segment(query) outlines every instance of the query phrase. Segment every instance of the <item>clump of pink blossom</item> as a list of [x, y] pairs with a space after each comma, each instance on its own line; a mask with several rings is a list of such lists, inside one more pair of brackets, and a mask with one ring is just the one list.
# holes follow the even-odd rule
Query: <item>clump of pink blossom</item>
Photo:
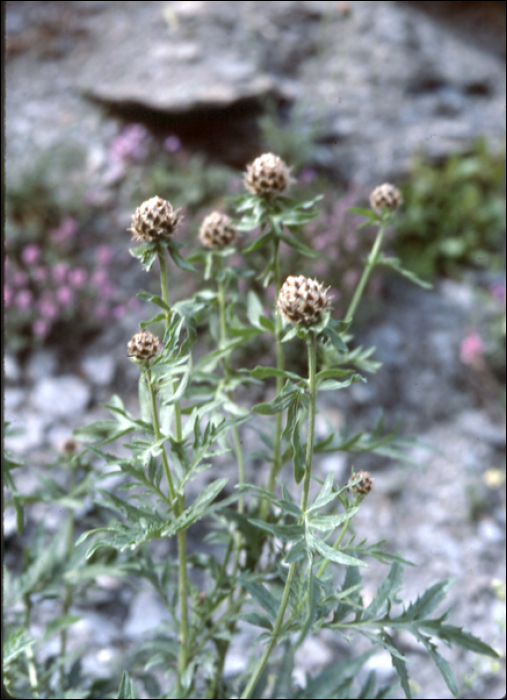
[[66, 216], [58, 226], [50, 232], [51, 241], [55, 244], [59, 245], [66, 244], [72, 241], [76, 235], [79, 227], [76, 219], [71, 216]]
[[24, 247], [21, 254], [21, 257], [24, 263], [28, 266], [32, 265], [36, 263], [40, 260], [41, 254], [41, 250], [39, 246], [35, 244], [29, 244]]
[[150, 139], [150, 135], [147, 129], [142, 124], [134, 123], [126, 126], [123, 129], [113, 140], [110, 145], [109, 152], [109, 156], [112, 161], [129, 162], [136, 162], [141, 160], [147, 156]]
[[475, 331], [472, 330], [467, 332], [467, 334], [461, 343], [459, 356], [462, 363], [469, 366], [479, 369], [483, 364], [484, 360], [485, 346], [482, 337]]
[[165, 138], [163, 144], [163, 148], [170, 153], [175, 153], [180, 150], [182, 145], [179, 137], [174, 134], [171, 134]]

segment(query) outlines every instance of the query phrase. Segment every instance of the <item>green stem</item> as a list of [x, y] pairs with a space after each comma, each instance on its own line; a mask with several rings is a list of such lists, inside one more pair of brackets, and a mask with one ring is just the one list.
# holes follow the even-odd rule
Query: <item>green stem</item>
[[[316, 341], [315, 336], [312, 332], [308, 339], [308, 359], [309, 375], [308, 382], [310, 397], [310, 403], [308, 421], [307, 446], [305, 460], [305, 472], [303, 490], [301, 501], [302, 518], [304, 518], [308, 501], [312, 467], [316, 409]], [[283, 626], [283, 622], [290, 595], [290, 591], [294, 578], [298, 562], [293, 562], [290, 566], [279, 609], [270, 640], [247, 685], [240, 700], [246, 700], [250, 697], [273, 650], [276, 645]]]
[[356, 290], [347, 312], [345, 316], [345, 320], [352, 321], [356, 310], [372, 271], [378, 261], [379, 254], [385, 230], [385, 224], [381, 224], [377, 233], [375, 242]]
[[[168, 289], [167, 266], [165, 256], [163, 251], [159, 251], [158, 256], [160, 270], [161, 292], [162, 298], [166, 305], [170, 308], [168, 293]], [[166, 327], [168, 327], [171, 319], [171, 311], [166, 311]]]
[[[220, 320], [220, 344], [223, 348], [227, 343], [228, 339], [226, 313], [226, 287], [224, 278], [219, 273], [218, 290], [219, 316]], [[246, 480], [245, 464], [242, 446], [237, 425], [232, 428], [233, 443], [238, 465], [238, 476], [239, 484], [244, 484]], [[231, 374], [230, 359], [226, 357], [223, 364], [224, 368], [224, 377], [226, 384], [230, 378]], [[245, 506], [245, 497], [241, 496], [238, 503], [238, 512], [243, 514]], [[217, 256], [219, 262], [218, 267], [218, 273], [222, 272], [223, 266], [221, 257]], [[230, 390], [227, 393], [228, 398], [232, 400], [232, 396]]]
[[[186, 670], [188, 661], [189, 625], [188, 590], [186, 545], [186, 530], [177, 533], [179, 568], [180, 631], [179, 641], [180, 645], [176, 698], [183, 697], [182, 677]], [[162, 450], [162, 460], [168, 483], [175, 516], [179, 517], [185, 510], [185, 494], [176, 495], [170, 472], [165, 450]], [[160, 251], [158, 255], [160, 270], [161, 293], [163, 301], [169, 306], [167, 267], [164, 252]], [[180, 401], [174, 403], [175, 440], [182, 442], [182, 422]], [[149, 382], [152, 399], [154, 427], [157, 439], [161, 438], [153, 386]], [[166, 330], [169, 326], [172, 313], [169, 309], [166, 313]]]
[[[333, 547], [337, 551], [346, 533], [350, 523], [351, 519], [349, 517], [343, 525], [340, 533], [333, 546]], [[330, 561], [326, 559], [322, 563], [318, 571], [317, 576], [320, 579], [325, 571], [330, 562]]]
[[[281, 468], [281, 443], [283, 412], [277, 412], [275, 420], [275, 428], [274, 439], [273, 458], [267, 486], [268, 492], [274, 493], [276, 480]], [[283, 326], [281, 313], [275, 301], [275, 333], [276, 355], [276, 368], [281, 371], [284, 371], [285, 365], [283, 344], [281, 338]], [[275, 299], [277, 302], [281, 287], [281, 274], [279, 260], [279, 242], [276, 238], [274, 241], [273, 262], [275, 283]], [[276, 376], [276, 396], [280, 394], [283, 388], [284, 376]], [[261, 507], [261, 518], [266, 520], [269, 510], [269, 502], [264, 500]]]
[[[31, 646], [26, 649], [25, 653], [27, 662], [27, 665], [30, 688], [35, 697], [39, 698], [39, 683], [35, 661], [35, 655]], [[25, 628], [29, 634], [30, 629], [31, 603], [30, 594], [26, 594], [24, 597], [25, 607]]]
[[308, 384], [310, 396], [310, 401], [308, 421], [308, 428], [305, 463], [305, 470], [303, 490], [303, 495], [301, 503], [301, 511], [305, 513], [308, 500], [311, 476], [315, 430], [316, 406], [316, 377], [317, 355], [317, 347], [315, 333], [310, 333], [307, 340], [309, 375]]
[[[149, 368], [146, 369], [146, 379], [150, 393], [152, 409], [152, 415], [154, 430], [157, 442], [162, 439], [162, 433], [161, 433], [154, 387], [151, 378]], [[162, 458], [162, 462], [168, 486], [169, 493], [173, 509], [176, 510], [175, 505], [175, 490], [164, 446], [162, 448], [161, 456]]]

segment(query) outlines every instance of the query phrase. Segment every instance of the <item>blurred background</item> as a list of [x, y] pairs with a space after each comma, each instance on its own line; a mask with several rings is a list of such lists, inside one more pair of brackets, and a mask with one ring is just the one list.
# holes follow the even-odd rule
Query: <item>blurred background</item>
[[[372, 279], [358, 321], [356, 343], [374, 347], [383, 367], [366, 385], [354, 385], [346, 395], [328, 399], [335, 426], [373, 427], [382, 408], [390, 422], [403, 415], [403, 434], [419, 437], [442, 451], [439, 455], [416, 450], [422, 473], [388, 460], [352, 464], [378, 472], [378, 501], [364, 506], [365, 527], [384, 529], [388, 541], [422, 566], [406, 583], [411, 594], [438, 577], [457, 576], [455, 600], [460, 625], [505, 651], [505, 41], [505, 2], [351, 2], [305, 1], [65, 2], [2, 2], [5, 29], [4, 328], [5, 417], [19, 433], [6, 438], [6, 445], [24, 459], [27, 467], [17, 473], [21, 493], [35, 488], [38, 473], [52, 468], [73, 428], [105, 414], [100, 404], [118, 391], [135, 412], [137, 370], [126, 358], [126, 344], [148, 309], [135, 295], [141, 288], [156, 292], [157, 284], [129, 254], [131, 217], [138, 204], [157, 194], [184, 210], [185, 220], [177, 235], [186, 255], [197, 251], [200, 221], [215, 207], [232, 213], [228, 199], [242, 192], [243, 168], [262, 152], [273, 151], [294, 169], [294, 196], [311, 197], [323, 192], [322, 214], [304, 232], [305, 242], [323, 253], [314, 263], [284, 251], [283, 272], [315, 276], [333, 288], [335, 316], [344, 313], [372, 241], [369, 232], [356, 233], [357, 218], [347, 207], [365, 205], [371, 189], [390, 180], [403, 191], [405, 206], [388, 236], [388, 252], [435, 287], [428, 293], [381, 269]], [[505, 692], [505, 663], [459, 657], [453, 658], [465, 697], [499, 697]], [[6, 564], [15, 572], [24, 540], [16, 532], [14, 511], [5, 509]], [[139, 635], [138, 595], [128, 590], [119, 617], [123, 638]], [[198, 277], [173, 269], [170, 294], [173, 302], [202, 287]], [[49, 530], [59, 527], [59, 514], [36, 502], [26, 521], [24, 537], [42, 518]], [[425, 697], [450, 697], [421, 659]], [[352, 462], [345, 454], [319, 467], [348, 475]], [[256, 357], [238, 358], [244, 363], [269, 364], [270, 345], [259, 344]], [[311, 666], [330, 650], [323, 644], [300, 661]], [[102, 663], [90, 642], [90, 667]], [[119, 653], [113, 634], [102, 644]]]

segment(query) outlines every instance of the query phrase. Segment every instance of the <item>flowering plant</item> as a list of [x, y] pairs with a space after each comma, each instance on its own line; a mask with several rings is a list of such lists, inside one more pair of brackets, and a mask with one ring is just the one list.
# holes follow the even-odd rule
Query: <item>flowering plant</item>
[[[437, 648], [434, 639], [495, 658], [497, 652], [476, 637], [446, 622], [449, 613], [432, 617], [453, 581], [439, 581], [413, 602], [399, 609], [404, 558], [388, 552], [384, 542], [369, 543], [353, 534], [352, 520], [359, 520], [361, 499], [374, 497], [372, 476], [364, 470], [341, 482], [333, 473], [320, 480], [315, 473], [315, 457], [322, 453], [380, 451], [389, 442], [392, 454], [403, 458], [402, 442], [376, 428], [372, 433], [342, 434], [333, 429], [324, 437], [315, 431], [319, 393], [345, 390], [356, 382], [363, 382], [371, 351], [350, 347], [354, 316], [373, 268], [383, 263], [418, 281], [381, 252], [385, 230], [401, 201], [397, 188], [385, 183], [371, 194], [371, 209], [355, 210], [378, 231], [357, 287], [342, 318], [338, 320], [328, 288], [310, 276], [283, 273], [282, 244], [310, 257], [316, 254], [299, 240], [301, 228], [315, 216], [317, 199], [300, 202], [285, 195], [291, 184], [290, 169], [274, 154], [263, 154], [247, 169], [247, 193], [236, 200], [236, 221], [216, 212], [202, 223], [200, 239], [206, 249], [187, 261], [174, 237], [181, 213], [160, 197], [149, 198], [133, 214], [131, 230], [138, 245], [131, 251], [148, 272], [158, 263], [161, 295], [141, 292], [137, 295], [157, 308], [132, 337], [125, 350], [139, 369], [139, 415], [132, 414], [118, 395], [107, 404], [112, 417], [75, 431], [75, 438], [88, 446], [67, 456], [71, 478], [68, 492], [53, 490], [53, 497], [69, 509], [68, 533], [63, 550], [50, 549], [55, 572], [40, 583], [34, 575], [37, 561], [29, 556], [19, 584], [9, 581], [9, 594], [25, 616], [14, 620], [6, 646], [8, 691], [15, 697], [79, 696], [133, 698], [141, 684], [150, 698], [282, 698], [391, 697], [396, 685], [380, 686], [374, 672], [365, 673], [362, 666], [380, 649], [387, 650], [405, 697], [411, 697], [407, 659], [396, 636], [401, 630], [410, 634], [427, 649], [453, 695], [459, 692], [450, 667]], [[73, 658], [67, 644], [73, 626], [72, 601], [80, 586], [103, 574], [147, 580], [168, 611], [171, 620], [140, 646], [116, 688], [82, 679], [79, 657]], [[294, 673], [296, 652], [308, 637], [325, 631], [365, 637], [373, 646], [360, 656], [326, 667], [301, 682]], [[29, 633], [32, 600], [42, 591], [51, 596], [65, 580], [61, 616], [53, 622], [52, 631], [60, 630], [60, 657], [38, 667], [36, 641]], [[265, 333], [273, 339], [275, 364], [246, 370], [234, 366], [234, 351]], [[188, 272], [201, 265], [210, 284], [188, 299], [172, 301], [168, 254], [173, 264]], [[239, 232], [260, 231], [245, 253], [265, 250], [263, 270], [240, 271], [226, 264]], [[92, 495], [99, 512], [112, 514], [74, 540], [74, 513], [84, 495]], [[256, 632], [255, 646], [246, 650], [242, 671], [226, 675], [225, 664], [238, 632], [246, 626]], [[391, 566], [371, 602], [363, 601], [360, 571], [375, 562]], [[255, 292], [240, 293], [240, 286], [257, 274], [266, 288], [274, 285], [275, 306], [269, 313]], [[307, 369], [301, 374], [285, 369], [285, 346], [299, 342], [305, 349]], [[275, 395], [249, 408], [237, 399], [242, 390], [267, 385], [275, 379]], [[208, 352], [195, 352], [199, 328], [209, 323], [217, 345]], [[213, 475], [210, 468], [233, 455], [238, 466], [236, 479]], [[6, 474], [22, 528], [23, 501], [10, 472], [20, 466], [11, 459]], [[256, 484], [247, 479], [247, 465], [251, 455], [266, 465]], [[112, 490], [98, 488], [101, 478], [120, 475], [125, 498]], [[196, 524], [208, 526], [207, 543], [192, 544], [189, 535]], [[245, 453], [246, 428], [256, 431], [258, 448], [253, 455]], [[177, 556], [156, 549], [155, 542], [176, 542]], [[148, 328], [152, 323], [163, 323], [164, 335], [158, 339]], [[130, 437], [120, 454], [107, 446]], [[293, 478], [283, 471], [292, 462]], [[90, 464], [92, 454], [101, 466]]]

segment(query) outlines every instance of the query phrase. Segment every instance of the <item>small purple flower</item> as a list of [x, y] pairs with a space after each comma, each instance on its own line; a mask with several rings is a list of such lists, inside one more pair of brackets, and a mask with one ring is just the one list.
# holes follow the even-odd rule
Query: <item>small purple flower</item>
[[85, 285], [88, 279], [88, 275], [87, 271], [83, 268], [77, 268], [70, 271], [68, 275], [68, 281], [72, 287], [77, 288], [75, 289], [81, 288]]
[[139, 161], [146, 157], [147, 153], [147, 146], [150, 136], [148, 131], [142, 124], [130, 124], [125, 127], [113, 140], [110, 146], [109, 153], [111, 160], [116, 161]]
[[48, 321], [55, 319], [58, 315], [58, 309], [51, 296], [47, 295], [38, 302], [37, 307], [40, 314]]
[[506, 282], [496, 282], [490, 285], [490, 291], [493, 297], [503, 302], [504, 306], [506, 303]]
[[485, 349], [483, 340], [478, 333], [474, 331], [470, 331], [463, 340], [460, 347], [460, 359], [463, 364], [478, 367], [482, 362]]
[[316, 179], [317, 173], [315, 169], [307, 165], [301, 172], [299, 176], [299, 181], [304, 185], [309, 185]]
[[164, 149], [170, 153], [174, 153], [180, 150], [182, 145], [180, 140], [177, 135], [171, 134], [164, 140], [163, 145]]
[[109, 277], [107, 271], [103, 269], [99, 269], [94, 272], [91, 279], [92, 284], [98, 287], [101, 287], [109, 282]]
[[111, 262], [114, 256], [112, 247], [108, 245], [100, 245], [95, 252], [95, 260], [98, 265], [102, 267], [107, 267]]
[[125, 314], [125, 306], [121, 304], [117, 304], [119, 305], [115, 305], [112, 309], [112, 316], [117, 319], [122, 318]]
[[64, 307], [72, 305], [74, 298], [74, 292], [70, 287], [66, 286], [62, 286], [57, 290], [56, 295], [58, 302]]
[[35, 335], [39, 337], [45, 337], [48, 333], [50, 329], [50, 325], [46, 320], [39, 319], [34, 322], [32, 326], [32, 330]]
[[59, 284], [63, 283], [66, 280], [69, 269], [68, 263], [61, 262], [53, 266], [52, 271], [52, 277], [55, 282]]
[[30, 290], [24, 289], [19, 292], [16, 296], [14, 301], [15, 305], [18, 309], [24, 310], [30, 307], [32, 303], [33, 299], [33, 295]]
[[100, 297], [104, 299], [109, 298], [112, 294], [114, 289], [112, 284], [108, 281], [107, 281], [100, 285], [99, 292]]
[[78, 223], [74, 217], [69, 216], [64, 218], [57, 228], [52, 230], [50, 235], [53, 243], [60, 244], [66, 243], [73, 239], [78, 230]]
[[22, 261], [27, 265], [31, 265], [37, 263], [39, 260], [41, 255], [41, 251], [39, 246], [35, 244], [29, 244], [23, 248], [21, 255]]

